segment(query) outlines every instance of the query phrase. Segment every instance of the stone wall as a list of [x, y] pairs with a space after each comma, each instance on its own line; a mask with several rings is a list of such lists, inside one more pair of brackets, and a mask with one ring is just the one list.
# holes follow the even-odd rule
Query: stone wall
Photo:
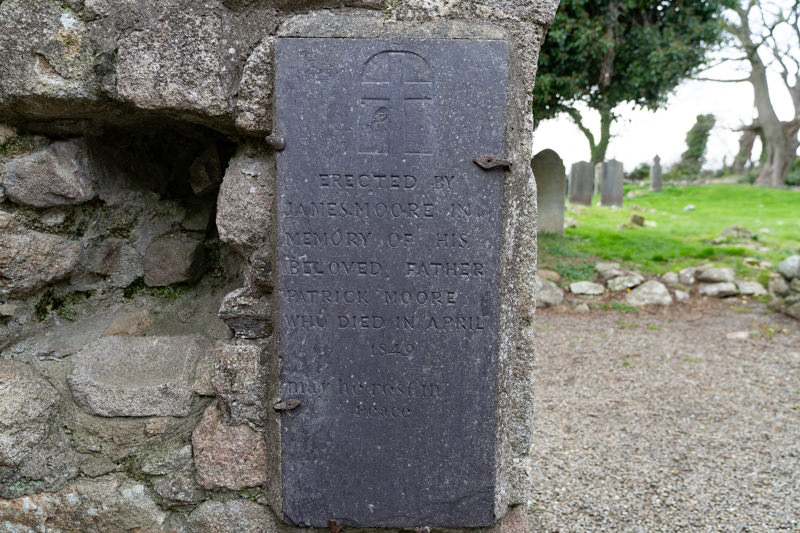
[[419, 1], [168, 0], [163, 2], [88, 0], [1, 0], [0, 9], [0, 523], [14, 531], [289, 531], [280, 522], [280, 468], [279, 417], [271, 408], [278, 394], [277, 361], [273, 336], [275, 320], [275, 163], [273, 150], [262, 141], [273, 128], [273, 47], [276, 37], [290, 35], [464, 37], [470, 32], [508, 39], [511, 53], [506, 157], [515, 163], [506, 185], [504, 209], [500, 367], [495, 508], [501, 532], [525, 531], [532, 412], [533, 272], [535, 265], [535, 187], [529, 166], [532, 125], [529, 103], [538, 51], [557, 4], [551, 0]]

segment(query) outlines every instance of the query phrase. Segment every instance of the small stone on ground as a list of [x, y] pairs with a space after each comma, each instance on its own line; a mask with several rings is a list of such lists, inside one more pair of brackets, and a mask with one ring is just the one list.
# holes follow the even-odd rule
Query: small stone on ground
[[720, 282], [718, 283], [704, 283], [699, 286], [698, 293], [702, 296], [707, 296], [719, 298], [737, 295], [739, 292], [736, 284], [729, 282]]
[[669, 305], [673, 302], [672, 298], [667, 289], [662, 283], [654, 280], [650, 280], [642, 284], [626, 295], [626, 303], [633, 306], [652, 305]]
[[584, 295], [599, 295], [605, 293], [605, 288], [600, 284], [592, 282], [586, 281], [581, 281], [577, 282], [574, 282], [569, 285], [570, 290], [573, 294]]

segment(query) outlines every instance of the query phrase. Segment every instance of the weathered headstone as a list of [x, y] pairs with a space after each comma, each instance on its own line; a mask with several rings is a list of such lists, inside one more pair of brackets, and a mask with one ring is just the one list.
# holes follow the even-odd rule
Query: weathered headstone
[[605, 206], [623, 206], [623, 180], [624, 176], [622, 163], [615, 160], [610, 160], [602, 164], [601, 189], [601, 204]]
[[563, 233], [564, 226], [565, 198], [565, 168], [562, 160], [556, 152], [548, 148], [536, 154], [531, 163], [537, 185], [538, 213], [539, 213], [538, 226], [540, 233]]
[[602, 163], [598, 163], [594, 166], [593, 181], [593, 195], [599, 195], [601, 190], [601, 185], [602, 177], [604, 173], [604, 163], [600, 162]]
[[[287, 523], [325, 527], [332, 518], [347, 526], [484, 526], [493, 523], [500, 253], [504, 171], [499, 167], [486, 171], [472, 161], [479, 154], [504, 154], [508, 52], [505, 41], [284, 38], [276, 43], [277, 129], [286, 136], [286, 148], [277, 157], [280, 345], [282, 400], [301, 400], [300, 407], [284, 414], [282, 432], [283, 513]], [[478, 128], [473, 110], [482, 109]]]
[[572, 164], [571, 169], [569, 183], [569, 202], [584, 205], [591, 205], [594, 185], [594, 172], [591, 163], [582, 161]]
[[651, 184], [650, 189], [653, 191], [662, 191], [662, 170], [660, 158], [657, 154], [654, 159], [653, 165], [651, 169]]

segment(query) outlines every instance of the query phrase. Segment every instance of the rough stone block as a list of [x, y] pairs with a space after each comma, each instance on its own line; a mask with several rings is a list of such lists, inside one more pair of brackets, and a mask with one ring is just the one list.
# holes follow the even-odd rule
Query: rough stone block
[[668, 286], [673, 287], [680, 283], [680, 278], [678, 273], [674, 272], [666, 272], [661, 277], [662, 281]]
[[209, 193], [215, 190], [222, 181], [224, 171], [218, 148], [215, 144], [211, 144], [194, 160], [190, 166], [189, 173], [189, 183], [195, 195], [201, 196]]
[[564, 301], [564, 294], [560, 287], [552, 281], [548, 279], [542, 279], [537, 276], [536, 281], [536, 303], [537, 307], [548, 307], [558, 305]]
[[192, 461], [192, 450], [191, 445], [187, 444], [182, 446], [174, 446], [151, 454], [144, 457], [141, 464], [140, 468], [143, 473], [151, 475], [163, 475], [180, 470], [185, 469], [191, 465]]
[[138, 335], [147, 328], [153, 325], [154, 321], [154, 317], [148, 309], [138, 310], [113, 321], [102, 335], [106, 336], [129, 335]]
[[199, 336], [153, 337], [127, 337], [114, 336], [102, 338], [90, 344], [72, 357], [73, 368], [68, 380], [76, 402], [91, 413], [104, 416], [187, 416], [191, 410], [192, 398], [192, 387], [195, 363], [208, 348], [207, 343]]
[[679, 273], [679, 280], [682, 285], [690, 286], [694, 284], [696, 280], [695, 279], [697, 268], [693, 267], [687, 267], [680, 270]]
[[215, 351], [214, 374], [212, 380], [213, 387], [218, 394], [225, 394], [246, 392], [252, 388], [257, 387], [263, 349], [260, 345], [253, 343], [238, 343], [236, 344], [224, 344]]
[[753, 295], [757, 296], [766, 295], [767, 291], [760, 282], [752, 281], [746, 281], [738, 280], [735, 282], [740, 294], [745, 295]]
[[266, 293], [272, 293], [275, 284], [273, 262], [273, 255], [268, 248], [262, 248], [252, 253], [249, 258], [247, 274], [248, 285], [253, 286]]
[[222, 423], [222, 414], [216, 405], [211, 405], [205, 412], [192, 437], [195, 465], [200, 484], [207, 489], [225, 488], [235, 490], [261, 485], [266, 482], [267, 462], [266, 444], [263, 436], [246, 425], [226, 426]]
[[769, 293], [774, 295], [783, 296], [787, 295], [790, 291], [789, 285], [781, 275], [773, 274], [768, 284], [768, 289]]
[[111, 278], [112, 284], [116, 286], [126, 286], [142, 274], [141, 260], [137, 252], [123, 239], [111, 238], [101, 242], [89, 250], [85, 263], [86, 268], [90, 272]]
[[4, 360], [0, 362], [0, 498], [12, 498], [40, 490], [57, 490], [77, 473], [77, 457], [69, 448], [60, 432], [60, 395], [46, 380], [36, 374], [30, 365], [21, 362]]
[[637, 286], [644, 282], [644, 277], [638, 273], [632, 272], [608, 280], [607, 285], [609, 290], [617, 292], [618, 291], [623, 291]]
[[709, 296], [711, 297], [722, 298], [739, 294], [739, 291], [735, 283], [731, 282], [719, 282], [715, 283], [701, 283], [697, 292], [702, 296]]
[[619, 263], [611, 262], [598, 262], [595, 266], [595, 270], [601, 277], [606, 278], [612, 278], [624, 275], [626, 274], [626, 272]]
[[194, 282], [202, 276], [205, 270], [205, 249], [201, 240], [192, 236], [178, 235], [172, 235], [153, 241], [148, 248], [143, 260], [144, 278], [145, 284], [149, 286], [165, 286], [177, 283]]
[[153, 490], [164, 499], [167, 505], [182, 505], [202, 502], [206, 497], [206, 492], [197, 484], [193, 471], [189, 469], [169, 473], [153, 480]]
[[581, 281], [577, 282], [574, 282], [569, 285], [570, 290], [573, 294], [586, 295], [599, 295], [605, 293], [605, 288], [600, 284], [592, 282], [586, 281]]
[[225, 502], [219, 501], [206, 501], [195, 509], [189, 516], [188, 523], [192, 530], [205, 533], [233, 533], [232, 527], [235, 523], [235, 530], [239, 532], [256, 533], [276, 533], [283, 530], [268, 509], [250, 500], [242, 499]]
[[0, 124], [0, 147], [11, 141], [15, 140], [17, 137], [16, 131], [12, 128], [4, 124]]
[[228, 95], [230, 91], [220, 73], [224, 65], [223, 54], [227, 47], [220, 46], [223, 30], [223, 18], [210, 11], [187, 9], [173, 9], [153, 24], [125, 34], [118, 40], [117, 73], [117, 89], [120, 97], [138, 107], [146, 109], [170, 109], [176, 111], [187, 111], [201, 115], [214, 117], [224, 115], [228, 108]]
[[267, 402], [267, 391], [266, 358], [268, 354], [267, 347], [253, 342], [239, 341], [220, 346], [215, 352], [212, 382], [213, 388], [218, 396], [220, 410], [223, 414], [224, 423], [228, 425], [251, 423], [261, 426], [271, 411], [271, 407]]
[[272, 307], [270, 298], [259, 291], [245, 287], [235, 290], [224, 297], [218, 315], [234, 332], [237, 337], [247, 339], [265, 338], [272, 334], [273, 326], [271, 317]]
[[69, 276], [78, 264], [80, 247], [77, 242], [59, 236], [41, 233], [24, 228], [11, 214], [0, 211], [0, 296], [24, 296], [52, 282]]
[[724, 282], [733, 283], [735, 279], [735, 274], [732, 268], [724, 267], [720, 267], [718, 268], [708, 268], [700, 270], [697, 276], [697, 281], [708, 283], [719, 283]]
[[62, 8], [58, 3], [45, 0], [6, 0], [0, 4], [0, 109], [11, 100], [37, 102], [27, 111], [35, 116], [61, 116], [68, 108], [58, 102], [72, 102], [89, 101], [96, 98], [93, 68], [94, 52], [86, 26], [72, 11]]
[[273, 77], [274, 69], [273, 57], [274, 37], [266, 37], [251, 53], [245, 64], [240, 82], [236, 104], [236, 126], [250, 132], [266, 133], [272, 130]]
[[242, 147], [229, 162], [219, 193], [216, 222], [221, 240], [230, 244], [242, 254], [246, 255], [270, 242], [270, 236], [274, 230], [273, 203], [275, 192], [275, 169], [273, 156], [257, 152], [254, 148]]
[[211, 224], [215, 207], [213, 203], [208, 202], [191, 206], [181, 224], [182, 228], [188, 231], [201, 232], [206, 232]]
[[780, 262], [777, 267], [777, 271], [787, 280], [791, 280], [795, 278], [800, 278], [800, 255], [795, 255], [788, 257]]
[[57, 492], [36, 494], [22, 498], [5, 500], [0, 497], [0, 513], [4, 526], [13, 531], [27, 532], [32, 531], [74, 531], [99, 532], [146, 531], [150, 533], [166, 533], [167, 529], [163, 527], [167, 514], [158, 507], [143, 484], [134, 481], [121, 474], [111, 474], [98, 478], [82, 478]]
[[86, 158], [86, 146], [82, 140], [55, 142], [44, 149], [12, 160], [5, 164], [5, 174], [2, 185], [8, 198], [18, 204], [41, 208], [57, 206], [81, 204], [93, 198], [95, 194], [93, 181]]
[[210, 351], [199, 359], [196, 365], [195, 374], [195, 379], [192, 388], [195, 393], [201, 396], [212, 396], [216, 394], [212, 384], [215, 361], [215, 351]]
[[672, 297], [666, 287], [661, 283], [654, 280], [650, 280], [638, 286], [626, 295], [626, 303], [633, 306], [652, 305], [669, 305], [673, 302]]

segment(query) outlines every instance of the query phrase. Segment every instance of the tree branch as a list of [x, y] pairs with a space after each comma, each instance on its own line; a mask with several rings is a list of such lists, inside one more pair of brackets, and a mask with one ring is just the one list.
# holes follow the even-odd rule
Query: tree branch
[[590, 130], [584, 124], [581, 116], [579, 112], [574, 108], [567, 108], [566, 112], [570, 117], [579, 129], [586, 137], [590, 145], [590, 150], [594, 150], [596, 145], [594, 136]]
[[738, 79], [721, 79], [705, 77], [691, 77], [690, 79], [697, 81], [717, 82], [724, 83], [739, 83], [746, 82], [750, 81], [750, 77]]

